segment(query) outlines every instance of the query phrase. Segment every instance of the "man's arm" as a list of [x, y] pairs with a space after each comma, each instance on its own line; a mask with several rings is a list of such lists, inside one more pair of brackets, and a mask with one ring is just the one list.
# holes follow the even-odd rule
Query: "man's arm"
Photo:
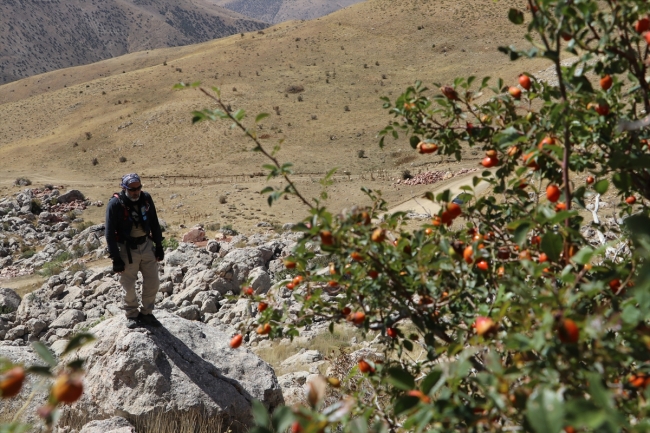
[[151, 234], [153, 242], [157, 245], [162, 246], [162, 232], [153, 200], [150, 194], [148, 194], [148, 198], [150, 207], [149, 212], [149, 226], [151, 230]]
[[105, 228], [105, 237], [106, 239], [110, 257], [113, 258], [120, 258], [118, 246], [117, 245], [115, 233], [117, 228], [117, 223], [115, 214], [116, 204], [116, 199], [112, 198], [109, 202], [106, 209]]

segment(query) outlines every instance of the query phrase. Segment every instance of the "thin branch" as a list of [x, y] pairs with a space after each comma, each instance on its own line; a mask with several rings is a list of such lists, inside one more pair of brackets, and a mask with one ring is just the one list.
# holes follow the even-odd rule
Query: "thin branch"
[[[232, 115], [220, 98], [216, 97], [208, 92], [203, 88], [199, 88], [200, 91], [213, 100], [222, 108], [224, 112], [247, 136], [256, 143], [258, 149], [268, 158], [272, 161], [277, 168], [282, 170], [282, 166], [276, 158], [265, 150], [260, 141]], [[306, 205], [311, 209], [315, 207], [307, 200], [300, 193], [286, 173], [282, 175], [289, 185], [293, 193]]]

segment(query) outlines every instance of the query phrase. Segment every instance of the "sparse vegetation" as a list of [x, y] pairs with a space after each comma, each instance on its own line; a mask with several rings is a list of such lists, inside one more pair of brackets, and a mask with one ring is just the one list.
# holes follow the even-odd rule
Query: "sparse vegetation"
[[173, 250], [177, 249], [179, 244], [178, 240], [172, 237], [168, 238], [164, 238], [162, 242], [162, 245], [164, 249], [169, 249]]
[[121, 156], [120, 155], [119, 162], [124, 163], [127, 161], [127, 158], [123, 156]]
[[27, 178], [23, 177], [18, 177], [14, 182], [14, 186], [28, 186], [32, 184], [31, 180]]

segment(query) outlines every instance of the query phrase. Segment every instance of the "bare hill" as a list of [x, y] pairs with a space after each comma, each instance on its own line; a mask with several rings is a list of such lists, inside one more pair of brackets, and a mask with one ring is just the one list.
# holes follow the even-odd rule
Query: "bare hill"
[[[94, 199], [109, 198], [121, 175], [134, 170], [144, 174], [145, 187], [163, 199], [162, 214], [171, 224], [213, 221], [244, 227], [262, 220], [282, 222], [299, 219], [304, 211], [293, 198], [269, 209], [259, 192], [266, 178], [258, 176], [265, 160], [238, 131], [231, 131], [229, 121], [191, 125], [191, 111], [214, 105], [197, 90], [172, 91], [174, 83], [201, 81], [207, 86], [218, 85], [233, 110], [244, 108], [250, 113], [271, 112], [258, 131], [270, 148], [285, 137], [279, 159], [294, 162], [298, 186], [310, 197], [320, 193], [319, 177], [332, 167], [339, 167], [339, 174], [330, 190], [330, 204], [334, 210], [364, 201], [360, 185], [383, 190], [389, 203], [398, 203], [430, 187], [395, 186], [390, 179], [406, 168], [414, 174], [421, 170], [457, 171], [463, 167], [476, 167], [482, 155], [470, 150], [463, 164], [438, 156], [418, 156], [405, 139], [388, 140], [385, 150], [378, 149], [376, 134], [391, 118], [382, 108], [381, 96], [395, 97], [418, 78], [430, 87], [436, 82], [451, 84], [454, 77], [471, 75], [501, 77], [508, 83], [516, 83], [519, 72], [536, 72], [549, 65], [542, 60], [512, 62], [497, 50], [498, 45], [523, 44], [523, 28], [508, 24], [507, 8], [520, 5], [520, 1], [465, 0], [451, 3], [419, 0], [368, 0], [317, 20], [283, 23], [259, 32], [236, 35], [194, 46], [138, 53], [85, 66], [56, 71], [0, 86], [0, 134], [0, 187], [7, 188], [17, 176], [27, 176], [37, 185], [46, 182], [78, 186]], [[288, 93], [289, 86], [303, 86], [302, 93]]]
[[364, 0], [209, 0], [217, 4], [237, 12], [243, 15], [274, 24], [290, 20], [308, 20], [321, 17], [332, 13], [338, 10], [363, 1]]
[[261, 29], [267, 26], [263, 22], [250, 19], [204, 0], [105, 0], [99, 1], [77, 0], [28, 2], [20, 0], [3, 0], [0, 4], [0, 83], [5, 83], [36, 74], [72, 66], [87, 64], [129, 53], [158, 48], [193, 44], [242, 32]]

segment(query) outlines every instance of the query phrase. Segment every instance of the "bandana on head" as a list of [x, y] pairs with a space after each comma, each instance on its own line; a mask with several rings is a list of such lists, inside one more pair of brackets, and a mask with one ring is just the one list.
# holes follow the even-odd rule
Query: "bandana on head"
[[128, 186], [132, 183], [137, 182], [141, 183], [140, 177], [135, 173], [131, 173], [123, 176], [122, 179], [121, 184], [121, 188], [128, 188]]

